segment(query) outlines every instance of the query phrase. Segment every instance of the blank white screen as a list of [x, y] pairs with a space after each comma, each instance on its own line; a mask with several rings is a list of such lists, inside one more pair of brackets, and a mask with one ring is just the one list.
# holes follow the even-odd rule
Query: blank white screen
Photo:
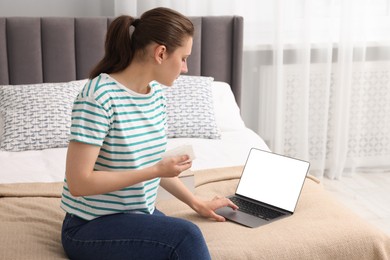
[[288, 211], [293, 212], [299, 197], [309, 166], [308, 162], [256, 149], [251, 149], [243, 172], [236, 193], [243, 196], [269, 204]]

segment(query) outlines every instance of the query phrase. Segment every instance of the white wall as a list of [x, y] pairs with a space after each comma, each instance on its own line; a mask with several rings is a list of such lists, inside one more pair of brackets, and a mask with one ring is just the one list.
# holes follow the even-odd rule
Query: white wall
[[114, 16], [115, 10], [115, 0], [0, 0], [0, 16], [34, 16], [38, 17], [47, 16], [80, 17], [91, 16]]

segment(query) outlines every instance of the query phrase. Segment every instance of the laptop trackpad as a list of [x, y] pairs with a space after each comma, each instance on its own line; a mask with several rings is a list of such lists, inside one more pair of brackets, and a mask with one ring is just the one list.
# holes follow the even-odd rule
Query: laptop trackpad
[[224, 208], [217, 209], [215, 212], [220, 215], [225, 217], [227, 219], [245, 226], [252, 227], [256, 227], [270, 223], [267, 220], [254, 216], [248, 214], [237, 210], [234, 210], [229, 207], [222, 207]]

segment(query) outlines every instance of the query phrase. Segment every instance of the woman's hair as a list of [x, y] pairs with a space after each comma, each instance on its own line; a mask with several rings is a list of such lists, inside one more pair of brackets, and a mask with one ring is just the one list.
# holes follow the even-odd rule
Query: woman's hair
[[[149, 44], [154, 42], [165, 46], [170, 54], [177, 48], [183, 45], [183, 42], [186, 37], [192, 37], [194, 33], [194, 27], [191, 21], [183, 15], [173, 10], [167, 8], [159, 7], [146, 12], [138, 19], [125, 15], [117, 17], [110, 25], [107, 32], [105, 44], [105, 54], [103, 58], [91, 72], [89, 76], [91, 79], [97, 76], [101, 73], [115, 73], [123, 70], [129, 65], [136, 54], [141, 54]], [[134, 27], [132, 31], [130, 27]]]

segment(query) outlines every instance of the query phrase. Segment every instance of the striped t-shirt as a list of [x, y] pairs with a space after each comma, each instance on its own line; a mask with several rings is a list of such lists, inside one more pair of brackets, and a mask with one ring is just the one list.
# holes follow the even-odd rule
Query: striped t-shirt
[[[140, 94], [132, 91], [122, 85], [106, 74], [102, 74], [97, 77], [88, 81], [75, 100], [72, 112], [72, 121], [69, 140], [81, 142], [101, 147], [94, 169], [108, 171], [136, 170], [151, 166], [161, 159], [161, 154], [166, 150], [166, 105], [161, 86], [155, 82], [149, 84], [150, 90], [148, 94]], [[61, 207], [67, 212], [78, 216], [84, 219], [91, 220], [99, 216], [129, 211], [135, 211], [151, 214], [154, 210], [154, 206], [160, 179], [156, 178], [125, 188], [121, 190], [100, 195], [73, 197], [70, 193], [65, 179], [61, 203]]]

